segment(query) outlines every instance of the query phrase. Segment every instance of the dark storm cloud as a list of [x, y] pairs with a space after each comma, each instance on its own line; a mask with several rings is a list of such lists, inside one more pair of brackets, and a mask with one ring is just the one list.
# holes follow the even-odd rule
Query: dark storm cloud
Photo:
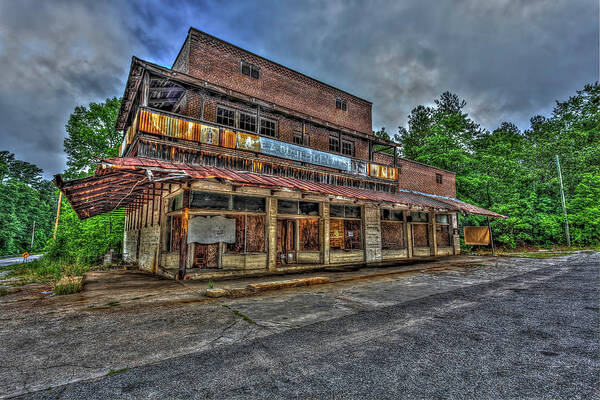
[[4, 149], [15, 152], [18, 157], [38, 164], [50, 174], [62, 171], [65, 161], [62, 145], [66, 120], [75, 106], [122, 94], [131, 56], [135, 55], [170, 67], [190, 25], [372, 101], [374, 129], [385, 126], [393, 133], [398, 125], [405, 125], [408, 112], [418, 104], [429, 104], [447, 89], [467, 100], [470, 114], [486, 128], [493, 129], [503, 120], [512, 121], [526, 129], [530, 115], [551, 112], [555, 99], [564, 99], [586, 84], [598, 79], [598, 3], [594, 1], [436, 1], [329, 1], [192, 2], [142, 1], [138, 2], [0, 1], [0, 63], [3, 75], [0, 81], [0, 135]]

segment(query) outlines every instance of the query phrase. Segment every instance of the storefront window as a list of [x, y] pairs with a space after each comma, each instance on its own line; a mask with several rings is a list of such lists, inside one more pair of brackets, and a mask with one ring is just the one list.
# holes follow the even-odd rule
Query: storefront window
[[242, 253], [265, 252], [265, 215], [243, 215], [237, 214], [235, 215], [227, 215], [224, 217], [236, 220], [236, 243], [227, 243], [226, 248], [228, 253]]
[[448, 214], [436, 214], [436, 242], [437, 246], [451, 246], [450, 223], [450, 219]]
[[406, 247], [404, 231], [404, 225], [403, 221], [404, 219], [402, 210], [385, 209], [381, 209], [381, 233], [382, 249], [387, 250], [392, 250], [403, 249]]
[[299, 219], [299, 237], [300, 251], [319, 251], [319, 219]]
[[361, 210], [360, 206], [352, 206], [331, 204], [330, 209], [330, 248], [347, 250], [362, 249], [361, 226]]

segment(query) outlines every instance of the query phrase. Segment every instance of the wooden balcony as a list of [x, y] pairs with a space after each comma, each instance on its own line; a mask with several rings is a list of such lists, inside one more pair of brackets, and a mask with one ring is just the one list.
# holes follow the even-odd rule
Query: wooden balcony
[[145, 107], [140, 107], [137, 111], [133, 122], [126, 132], [119, 152], [121, 156], [125, 155], [133, 142], [138, 132], [214, 146], [251, 152], [257, 154], [284, 159], [316, 166], [332, 168], [345, 174], [398, 182], [398, 168], [352, 157], [324, 151], [286, 142], [247, 131], [191, 118]]

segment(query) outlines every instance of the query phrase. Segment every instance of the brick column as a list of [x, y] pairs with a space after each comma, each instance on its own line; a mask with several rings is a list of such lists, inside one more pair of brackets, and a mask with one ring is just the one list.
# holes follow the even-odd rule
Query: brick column
[[381, 248], [381, 237], [380, 210], [376, 205], [368, 204], [364, 206], [364, 219], [363, 219], [365, 226], [364, 233], [365, 231], [365, 260], [367, 263], [381, 261], [382, 257]]
[[275, 270], [277, 265], [276, 261], [277, 251], [277, 201], [274, 197], [270, 197], [266, 199], [266, 205], [267, 247], [267, 268], [270, 270]]
[[322, 202], [321, 205], [320, 233], [320, 249], [321, 249], [320, 253], [321, 264], [329, 264], [330, 260], [330, 202]]

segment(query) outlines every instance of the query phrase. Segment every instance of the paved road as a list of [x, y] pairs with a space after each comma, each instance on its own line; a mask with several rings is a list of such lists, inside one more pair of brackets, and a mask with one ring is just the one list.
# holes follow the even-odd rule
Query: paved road
[[[0, 259], [0, 267], [14, 264], [23, 262], [23, 258], [21, 257], [15, 257], [11, 258], [8, 258]], [[43, 255], [41, 254], [37, 254], [39, 255], [34, 255], [31, 256], [26, 260], [31, 261], [39, 258]]]
[[[599, 397], [599, 254], [591, 255], [563, 259], [546, 267], [493, 281], [460, 288], [397, 304], [357, 312], [246, 341], [214, 348], [131, 369], [95, 380], [78, 382], [24, 396], [28, 398], [356, 398], [595, 398]], [[247, 309], [245, 324], [254, 324], [251, 311]]]

